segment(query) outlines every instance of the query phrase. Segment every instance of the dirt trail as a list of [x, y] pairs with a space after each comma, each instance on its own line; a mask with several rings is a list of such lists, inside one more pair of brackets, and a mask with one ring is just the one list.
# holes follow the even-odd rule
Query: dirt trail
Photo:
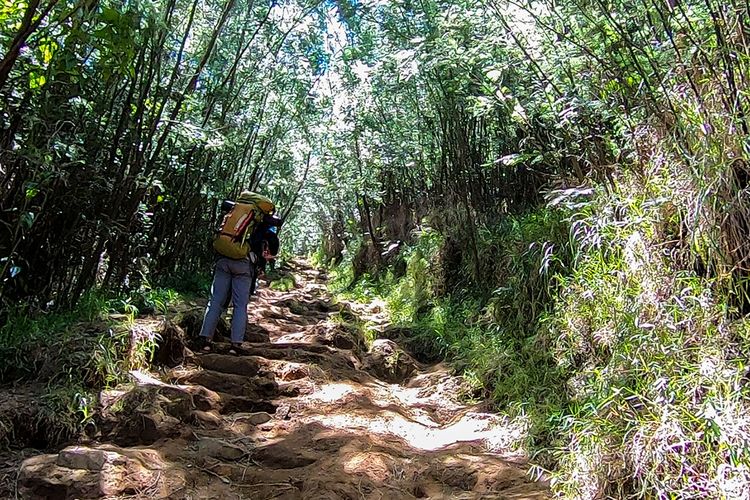
[[43, 455], [27, 459], [19, 471], [18, 492], [23, 498], [158, 498], [345, 499], [480, 498], [535, 499], [550, 498], [546, 485], [528, 480], [523, 458], [507, 451], [516, 431], [500, 417], [462, 404], [459, 399], [463, 384], [442, 365], [422, 366], [388, 340], [377, 340], [370, 351], [345, 322], [365, 313], [375, 323], [385, 321], [378, 305], [359, 310], [334, 305], [326, 293], [323, 275], [299, 262], [293, 268], [299, 286], [291, 292], [275, 292], [265, 288], [251, 301], [248, 339], [240, 356], [228, 355], [228, 345], [217, 343], [212, 354], [191, 353], [176, 343], [164, 347], [159, 357], [180, 361], [175, 367], [156, 373], [133, 372], [133, 385], [103, 394], [102, 442], [69, 447], [54, 455]]

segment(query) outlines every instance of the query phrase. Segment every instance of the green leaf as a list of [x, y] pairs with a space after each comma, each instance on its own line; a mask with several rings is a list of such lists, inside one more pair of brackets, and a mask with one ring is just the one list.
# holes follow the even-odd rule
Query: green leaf
[[20, 219], [21, 225], [27, 229], [31, 228], [35, 220], [36, 214], [35, 214], [31, 212], [25, 212], [21, 215]]
[[119, 22], [121, 15], [117, 10], [107, 7], [102, 11], [102, 19], [106, 22], [110, 24], [115, 24]]
[[40, 58], [45, 65], [50, 63], [53, 57], [59, 46], [54, 40], [48, 39], [41, 42], [39, 46]]
[[46, 79], [45, 75], [41, 74], [37, 74], [36, 72], [32, 72], [29, 76], [29, 85], [30, 89], [34, 89], [41, 88], [46, 83]]

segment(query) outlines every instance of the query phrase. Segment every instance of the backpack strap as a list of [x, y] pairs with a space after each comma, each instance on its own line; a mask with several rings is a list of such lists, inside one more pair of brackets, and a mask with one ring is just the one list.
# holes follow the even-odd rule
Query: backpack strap
[[247, 238], [247, 229], [250, 224], [254, 219], [255, 211], [251, 210], [239, 229], [238, 234], [242, 235], [241, 244], [244, 244]]

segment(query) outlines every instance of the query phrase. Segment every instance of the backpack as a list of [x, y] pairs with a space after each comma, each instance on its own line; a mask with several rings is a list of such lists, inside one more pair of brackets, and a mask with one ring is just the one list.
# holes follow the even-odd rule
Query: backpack
[[247, 257], [250, 250], [250, 243], [248, 238], [252, 233], [257, 224], [263, 220], [265, 216], [271, 215], [275, 210], [275, 206], [271, 200], [261, 195], [248, 191], [243, 191], [224, 218], [220, 227], [218, 234], [214, 240], [213, 247], [219, 254], [232, 259], [243, 259]]

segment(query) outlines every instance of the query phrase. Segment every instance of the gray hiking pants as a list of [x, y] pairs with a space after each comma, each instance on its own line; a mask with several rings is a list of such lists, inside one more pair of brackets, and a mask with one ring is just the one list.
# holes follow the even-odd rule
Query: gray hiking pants
[[247, 307], [249, 299], [249, 291], [251, 283], [251, 271], [249, 259], [237, 260], [226, 258], [220, 258], [216, 263], [209, 303], [204, 318], [200, 335], [203, 337], [212, 338], [230, 293], [234, 308], [231, 323], [231, 341], [238, 344], [244, 340], [247, 321]]

